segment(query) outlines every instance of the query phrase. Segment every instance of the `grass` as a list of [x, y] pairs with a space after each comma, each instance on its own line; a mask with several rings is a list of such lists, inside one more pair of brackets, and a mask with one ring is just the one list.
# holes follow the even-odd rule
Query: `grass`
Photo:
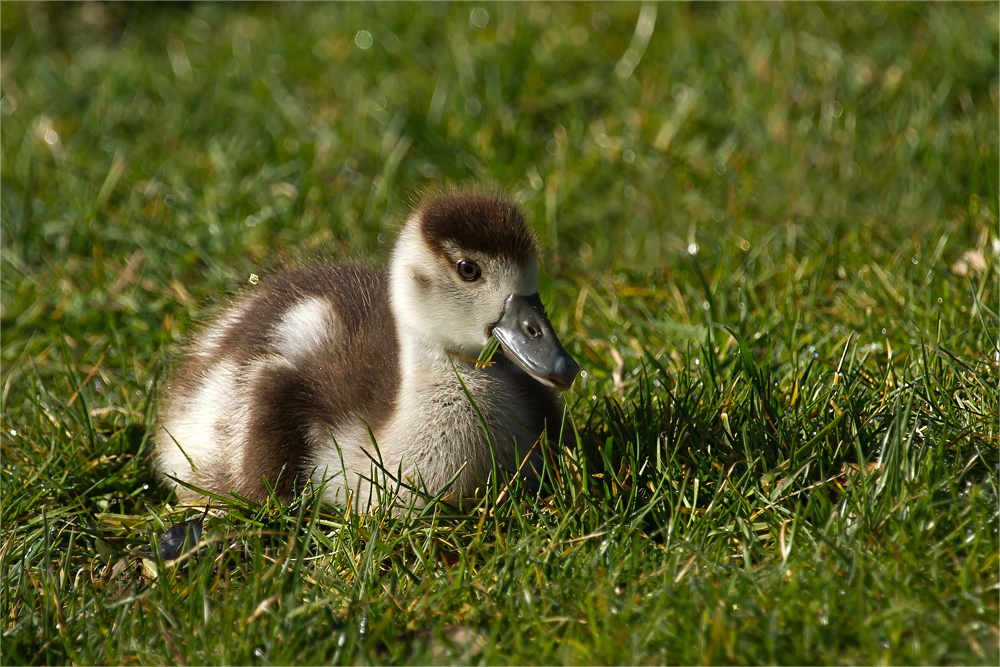
[[[998, 10], [996, 4], [483, 4], [383, 5], [3, 4], [0, 22], [2, 281], [0, 652], [5, 663], [101, 663], [983, 663], [999, 661], [998, 423]], [[200, 548], [179, 564], [136, 556], [174, 524], [204, 510], [180, 506], [151, 476], [148, 437], [169, 364], [191, 326], [253, 275], [323, 258], [384, 261], [397, 222], [416, 193], [445, 181], [500, 182], [524, 205], [545, 245], [543, 295], [557, 331], [587, 373], [566, 396], [577, 432], [556, 462], [538, 499], [496, 487], [478, 508], [433, 507], [419, 517], [350, 516], [302, 497], [289, 504], [229, 502], [209, 515]]]

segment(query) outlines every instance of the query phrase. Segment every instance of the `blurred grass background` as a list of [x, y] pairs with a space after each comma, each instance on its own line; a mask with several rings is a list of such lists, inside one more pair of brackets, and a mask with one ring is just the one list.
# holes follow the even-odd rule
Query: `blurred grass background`
[[[489, 662], [997, 662], [998, 110], [998, 9], [994, 3], [784, 4], [285, 4], [3, 3], [0, 15], [2, 477], [4, 652], [16, 662], [484, 661]], [[474, 521], [430, 525], [349, 519], [318, 511], [314, 522], [264, 508], [216, 518], [216, 534], [241, 535], [247, 556], [230, 570], [230, 611], [218, 611], [219, 571], [209, 558], [165, 587], [141, 574], [107, 583], [125, 548], [181, 516], [148, 472], [144, 433], [154, 418], [158, 384], [189, 328], [254, 274], [321, 259], [385, 261], [399, 220], [421, 192], [446, 182], [502, 184], [526, 208], [545, 247], [543, 295], [560, 335], [588, 371], [568, 396], [591, 475], [558, 484], [547, 505], [498, 513], [492, 543]], [[306, 572], [273, 574], [259, 558], [304, 531]], [[260, 610], [270, 576], [280, 579], [287, 599]], [[473, 566], [469, 580], [432, 555], [442, 550]], [[393, 564], [358, 574], [377, 543]], [[258, 525], [264, 516], [286, 535], [270, 546]], [[573, 547], [553, 561], [554, 543]]]

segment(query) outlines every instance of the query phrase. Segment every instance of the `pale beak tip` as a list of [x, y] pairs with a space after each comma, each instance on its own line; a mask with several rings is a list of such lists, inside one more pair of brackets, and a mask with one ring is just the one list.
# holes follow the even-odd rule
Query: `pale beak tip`
[[559, 389], [563, 390], [567, 389], [571, 386], [580, 370], [580, 366], [569, 354], [564, 352], [557, 359], [554, 365], [551, 378], [553, 382]]

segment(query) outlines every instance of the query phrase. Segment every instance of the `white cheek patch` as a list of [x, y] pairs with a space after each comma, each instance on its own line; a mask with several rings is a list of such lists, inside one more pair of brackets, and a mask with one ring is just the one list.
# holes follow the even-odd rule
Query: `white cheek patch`
[[[411, 218], [400, 235], [392, 261], [391, 286], [393, 305], [403, 345], [410, 339], [419, 339], [430, 347], [475, 357], [486, 342], [489, 328], [500, 319], [508, 296], [512, 294], [528, 295], [538, 293], [538, 268], [536, 259], [532, 256], [522, 265], [505, 258], [461, 248], [451, 240], [442, 240], [442, 248], [447, 259], [429, 249], [419, 231], [419, 220]], [[479, 281], [465, 282], [457, 275], [454, 263], [463, 258], [475, 261], [483, 271]]]
[[302, 300], [285, 312], [272, 331], [272, 344], [280, 354], [291, 360], [301, 360], [331, 340], [335, 320], [331, 305], [327, 300], [313, 297]]

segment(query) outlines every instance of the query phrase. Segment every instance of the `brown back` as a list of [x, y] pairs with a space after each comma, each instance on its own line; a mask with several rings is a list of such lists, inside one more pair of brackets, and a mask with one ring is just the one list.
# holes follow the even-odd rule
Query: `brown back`
[[[318, 423], [334, 429], [347, 420], [360, 417], [377, 433], [393, 412], [400, 380], [398, 364], [399, 350], [385, 275], [375, 269], [353, 266], [320, 266], [277, 275], [261, 282], [246, 303], [241, 315], [220, 340], [218, 357], [236, 362], [244, 371], [255, 361], [274, 356], [275, 348], [270, 345], [270, 333], [288, 310], [305, 297], [328, 299], [335, 314], [335, 335], [309, 359], [293, 367], [269, 362], [255, 380], [249, 410], [248, 435], [243, 458], [245, 467], [228, 480], [204, 480], [214, 486], [227, 481], [236, 492], [255, 498], [266, 497], [265, 476], [273, 486], [277, 479], [279, 496], [287, 497], [308, 478], [312, 459], [308, 437], [311, 427]], [[189, 396], [206, 373], [211, 373], [211, 363], [191, 354], [174, 385]], [[242, 374], [240, 382], [249, 382], [248, 374]]]

